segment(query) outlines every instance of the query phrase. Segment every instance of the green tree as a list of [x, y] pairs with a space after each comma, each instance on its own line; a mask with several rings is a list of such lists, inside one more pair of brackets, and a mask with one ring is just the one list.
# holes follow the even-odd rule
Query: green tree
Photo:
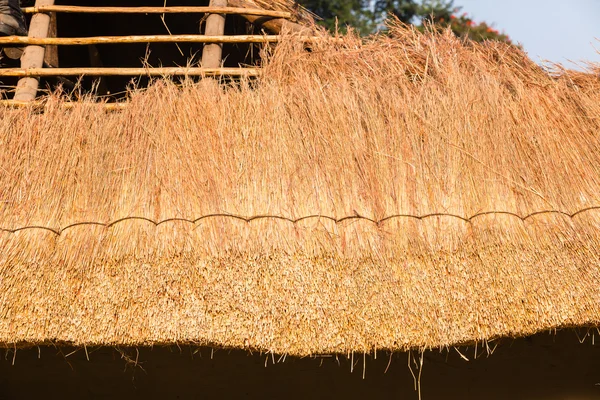
[[369, 0], [300, 0], [299, 3], [323, 19], [319, 22], [328, 29], [333, 31], [337, 28], [343, 31], [349, 25], [364, 34], [371, 33], [380, 26], [387, 17], [391, 15], [406, 23], [420, 23], [433, 15], [437, 18], [448, 18], [453, 11], [453, 0], [377, 0], [373, 1]]
[[370, 33], [374, 30], [373, 17], [370, 7], [370, 0], [300, 0], [299, 3], [317, 15], [321, 18], [320, 24], [331, 31], [338, 29], [344, 32], [348, 26], [355, 28], [364, 34]]
[[495, 29], [489, 24], [485, 22], [476, 22], [465, 13], [459, 15], [461, 8], [454, 6], [454, 0], [305, 0], [299, 0], [301, 4], [324, 19], [320, 23], [331, 31], [338, 29], [345, 32], [347, 25], [355, 28], [362, 34], [368, 34], [382, 28], [386, 18], [391, 15], [405, 23], [417, 25], [421, 30], [428, 24], [442, 28], [451, 28], [456, 35], [476, 41], [497, 40], [511, 43], [509, 36]]
[[401, 21], [405, 23], [413, 23], [419, 12], [419, 4], [414, 0], [376, 0], [374, 4], [374, 15], [378, 23], [387, 18], [388, 13], [389, 14], [393, 15]]
[[423, 0], [419, 2], [415, 0], [376, 0], [374, 4], [374, 16], [379, 19], [379, 22], [391, 14], [403, 22], [408, 23], [419, 24], [433, 17], [434, 22], [440, 19], [444, 19], [448, 20], [451, 14], [457, 10], [453, 4], [453, 0]]

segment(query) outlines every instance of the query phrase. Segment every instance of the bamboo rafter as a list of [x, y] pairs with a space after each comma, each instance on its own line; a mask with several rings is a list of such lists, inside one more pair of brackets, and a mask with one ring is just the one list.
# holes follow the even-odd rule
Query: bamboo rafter
[[204, 13], [227, 14], [235, 14], [277, 18], [292, 19], [292, 14], [289, 12], [258, 9], [251, 9], [236, 7], [200, 7], [184, 6], [162, 7], [101, 7], [71, 6], [54, 5], [50, 6], [27, 7], [22, 10], [28, 14], [57, 12], [70, 13], [87, 13], [98, 14], [103, 13], [136, 14], [157, 14], [180, 13]]
[[75, 68], [33, 68], [29, 69], [13, 68], [0, 69], [0, 76], [21, 77], [37, 77], [60, 76], [79, 76], [83, 75], [96, 76], [149, 76], [153, 77], [172, 76], [228, 76], [251, 77], [257, 76], [261, 73], [259, 68], [208, 68], [192, 67], [188, 68], [182, 67], [133, 68], [121, 68], [117, 67], [109, 68]]
[[[274, 43], [280, 40], [279, 35], [246, 35], [224, 36], [188, 35], [142, 35], [138, 36], [109, 36], [87, 37], [49, 38], [41, 38], [13, 36], [0, 37], [0, 45], [80, 45], [103, 44], [122, 44], [145, 43]], [[307, 38], [307, 41], [314, 40], [317, 38]]]

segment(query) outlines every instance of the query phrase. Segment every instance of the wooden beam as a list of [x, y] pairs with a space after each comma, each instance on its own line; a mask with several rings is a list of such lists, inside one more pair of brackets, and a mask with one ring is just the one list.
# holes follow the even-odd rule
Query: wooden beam
[[192, 67], [188, 68], [180, 67], [135, 68], [129, 68], [107, 67], [105, 68], [32, 68], [28, 69], [18, 68], [10, 68], [0, 69], [0, 76], [23, 77], [73, 76], [87, 75], [92, 76], [150, 76], [154, 77], [171, 76], [235, 76], [252, 77], [260, 75], [260, 68], [206, 68]]
[[[280, 37], [276, 35], [246, 35], [224, 36], [188, 35], [143, 35], [139, 36], [109, 36], [87, 37], [50, 38], [10, 36], [0, 37], [0, 45], [34, 45], [38, 46], [49, 45], [75, 45], [108, 44], [155, 43], [272, 43], [280, 41]], [[309, 41], [319, 39], [317, 38], [305, 38]], [[45, 14], [35, 14], [42, 16]]]
[[196, 13], [225, 14], [240, 14], [251, 15], [259, 17], [265, 17], [291, 19], [293, 15], [289, 12], [279, 11], [275, 11], [253, 8], [252, 9], [235, 7], [199, 7], [183, 6], [161, 7], [101, 7], [71, 6], [56, 5], [50, 6], [29, 7], [23, 8], [23, 11], [30, 14], [56, 12], [67, 13], [116, 14], [145, 14]]
[[[39, 78], [29, 76], [19, 80], [15, 94], [14, 100], [21, 101], [31, 101], [35, 99], [39, 85]], [[37, 45], [27, 46], [21, 59], [21, 66], [23, 69], [42, 68], [45, 55], [45, 47]], [[47, 38], [49, 30], [51, 18], [48, 14], [36, 14], [32, 17], [29, 29], [29, 37], [25, 39]], [[55, 0], [36, 0], [36, 6], [40, 6], [53, 5]]]
[[[222, 51], [223, 47], [222, 43], [211, 43], [209, 44], [205, 44], [203, 49], [201, 65], [205, 68], [217, 68], [221, 66], [222, 58]], [[206, 21], [205, 36], [223, 36], [225, 32], [225, 14], [210, 14]], [[228, 4], [228, 0], [210, 0], [210, 7], [227, 7]]]

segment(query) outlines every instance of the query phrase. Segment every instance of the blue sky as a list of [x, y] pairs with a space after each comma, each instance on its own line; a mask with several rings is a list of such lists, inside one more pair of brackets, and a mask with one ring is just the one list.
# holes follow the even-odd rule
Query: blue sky
[[561, 63], [570, 68], [577, 68], [567, 60], [578, 62], [582, 60], [600, 62], [600, 56], [593, 47], [600, 51], [600, 19], [600, 0], [455, 0], [455, 6], [463, 6], [462, 12], [466, 12], [477, 22], [484, 21], [488, 23], [492, 23], [495, 28], [506, 33], [516, 42], [520, 42], [533, 60], [537, 62], [548, 60]]

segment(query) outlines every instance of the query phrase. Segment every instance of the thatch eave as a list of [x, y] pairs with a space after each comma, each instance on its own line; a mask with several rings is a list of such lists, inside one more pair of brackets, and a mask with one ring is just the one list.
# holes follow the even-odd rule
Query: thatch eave
[[442, 347], [570, 327], [600, 326], [600, 118], [597, 77], [578, 77], [578, 87], [566, 78], [548, 76], [518, 49], [492, 44], [466, 46], [451, 35], [427, 35], [396, 27], [391, 36], [365, 41], [353, 38], [315, 43], [310, 53], [293, 35], [276, 48], [257, 81], [221, 87], [216, 81], [174, 83], [159, 81], [143, 93], [132, 93], [129, 105], [119, 113], [106, 114], [100, 105], [81, 103], [65, 111], [60, 99], [50, 98], [42, 115], [34, 109], [2, 110], [0, 148], [0, 342], [5, 346], [55, 342], [77, 345], [133, 346], [189, 343], [299, 355]]
[[297, 4], [296, 2], [287, 0], [280, 0], [275, 2], [271, 2], [247, 0], [229, 0], [229, 6], [235, 7], [253, 9], [260, 8], [291, 12], [295, 20], [287, 20], [279, 18], [264, 18], [248, 15], [243, 15], [250, 23], [260, 25], [272, 32], [278, 34], [282, 32], [288, 32], [307, 35], [313, 35], [316, 31], [315, 26], [314, 15]]

